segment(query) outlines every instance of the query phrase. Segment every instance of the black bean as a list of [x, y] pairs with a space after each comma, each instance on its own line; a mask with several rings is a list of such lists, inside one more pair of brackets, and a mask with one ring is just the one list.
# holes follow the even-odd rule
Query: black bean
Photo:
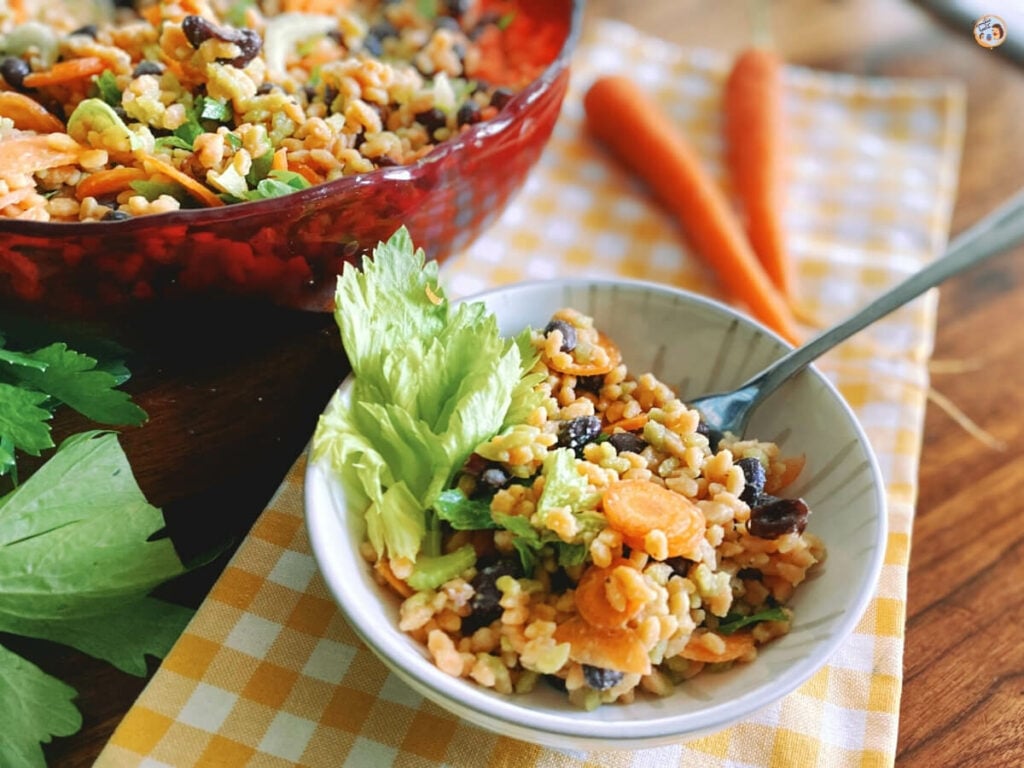
[[774, 539], [789, 533], [802, 533], [805, 529], [810, 509], [802, 499], [780, 499], [766, 495], [761, 497], [763, 501], [752, 507], [747, 527], [752, 536], [765, 539]]
[[610, 436], [609, 442], [619, 453], [628, 452], [639, 454], [647, 447], [648, 443], [642, 438], [635, 434], [628, 432], [619, 432]]
[[509, 102], [514, 94], [510, 89], [503, 87], [499, 87], [493, 92], [489, 103], [500, 110]]
[[85, 35], [95, 39], [98, 33], [98, 27], [94, 24], [87, 24], [76, 29], [69, 33], [69, 36], [78, 35]]
[[447, 126], [447, 116], [437, 107], [415, 114], [414, 119], [426, 128], [431, 137], [435, 131]]
[[751, 457], [746, 457], [737, 461], [736, 465], [742, 469], [745, 480], [745, 487], [739, 498], [750, 505], [754, 505], [764, 492], [766, 477], [764, 466], [758, 459]]
[[676, 556], [665, 559], [664, 563], [670, 566], [675, 574], [685, 577], [688, 576], [690, 568], [693, 564], [693, 561], [681, 556]]
[[266, 82], [261, 83], [256, 92], [259, 95], [265, 95], [271, 93], [277, 86], [273, 83], [265, 81]]
[[190, 15], [183, 19], [181, 27], [186, 39], [193, 48], [199, 48], [202, 43], [213, 38], [237, 45], [240, 51], [240, 55], [232, 59], [217, 59], [222, 63], [228, 63], [238, 68], [243, 68], [258, 55], [262, 47], [262, 39], [258, 33], [253, 30], [246, 28], [220, 27], [200, 16]]
[[578, 456], [582, 456], [583, 448], [586, 444], [593, 442], [599, 436], [601, 429], [601, 421], [595, 416], [590, 415], [577, 417], [570, 420], [561, 422], [558, 429], [558, 446], [573, 449]]
[[505, 487], [509, 482], [511, 478], [508, 472], [498, 465], [493, 465], [484, 470], [479, 477], [479, 483], [484, 491], [492, 493]]
[[458, 125], [462, 126], [478, 123], [481, 119], [481, 112], [479, 106], [474, 102], [470, 100], [465, 102], [459, 107], [456, 117]]
[[577, 336], [575, 327], [566, 321], [559, 319], [553, 319], [544, 327], [544, 336], [549, 335], [552, 331], [557, 330], [561, 332], [562, 340], [560, 351], [565, 352], [570, 352], [574, 350], [577, 344]]
[[11, 88], [18, 91], [25, 91], [23, 83], [24, 79], [31, 71], [29, 64], [19, 57], [10, 56], [5, 58], [0, 63], [0, 75]]
[[373, 24], [368, 30], [368, 34], [373, 35], [382, 40], [386, 38], [398, 37], [400, 33], [396, 27], [390, 22], [386, 20], [382, 20]]
[[607, 690], [613, 687], [623, 679], [624, 675], [621, 671], [614, 670], [583, 664], [582, 668], [585, 680], [588, 686], [595, 690], [602, 691]]
[[164, 71], [163, 65], [158, 62], [150, 60], [141, 60], [132, 71], [132, 77], [135, 78], [145, 75], [161, 75]]
[[587, 376], [577, 376], [575, 390], [582, 391], [598, 394], [603, 387], [605, 376], [602, 374]]
[[747, 580], [762, 581], [764, 576], [763, 572], [756, 568], [748, 567], [750, 568], [742, 568], [738, 570], [736, 575], [741, 579]]
[[130, 219], [131, 215], [127, 212], [115, 209], [111, 209], [102, 218], [103, 221], [118, 221]]
[[503, 609], [500, 605], [501, 593], [495, 584], [501, 576], [508, 575], [517, 578], [522, 575], [521, 563], [516, 559], [503, 558], [480, 568], [470, 583], [475, 593], [470, 600], [471, 615], [463, 619], [462, 630], [470, 633], [481, 627], [487, 626], [502, 616]]

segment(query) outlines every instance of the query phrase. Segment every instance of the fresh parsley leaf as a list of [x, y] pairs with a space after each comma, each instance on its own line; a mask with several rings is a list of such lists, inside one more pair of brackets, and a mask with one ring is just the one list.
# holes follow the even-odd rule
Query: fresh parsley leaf
[[191, 140], [187, 140], [177, 135], [172, 135], [168, 136], [163, 136], [156, 138], [154, 143], [157, 148], [163, 148], [180, 149], [190, 151], [193, 149], [193, 144], [194, 138]]
[[286, 184], [294, 190], [299, 190], [308, 188], [312, 185], [305, 177], [298, 173], [291, 171], [279, 169], [269, 171], [268, 177], [280, 182]]
[[99, 95], [102, 100], [112, 107], [116, 107], [122, 104], [122, 93], [117, 84], [116, 77], [111, 70], [104, 70], [95, 80], [95, 82]]
[[29, 390], [0, 381], [0, 434], [9, 439], [14, 448], [37, 457], [43, 449], [54, 447], [47, 422], [53, 416], [48, 409], [41, 407], [50, 399], [46, 393], [33, 390]]
[[720, 634], [729, 635], [745, 627], [765, 621], [786, 621], [789, 617], [781, 607], [774, 607], [746, 616], [735, 614], [729, 614], [722, 619], [717, 630]]
[[195, 118], [194, 114], [190, 114], [190, 119], [181, 125], [173, 131], [173, 135], [184, 143], [183, 149], [192, 150], [196, 138], [204, 132], [203, 126], [199, 124]]
[[434, 509], [440, 519], [446, 521], [456, 530], [483, 530], [497, 527], [491, 516], [490, 499], [469, 499], [459, 488], [454, 488], [443, 491], [434, 502]]
[[45, 365], [43, 370], [27, 367], [19, 369], [16, 375], [22, 383], [42, 392], [68, 405], [85, 416], [99, 423], [109, 425], [139, 425], [145, 421], [146, 415], [142, 409], [133, 403], [126, 392], [115, 389], [117, 381], [113, 375], [97, 368], [96, 359], [69, 349], [64, 343], [55, 343], [34, 352], [29, 356]]
[[0, 724], [0, 764], [28, 768], [45, 768], [46, 762], [40, 743], [50, 742], [53, 736], [69, 736], [81, 729], [82, 717], [71, 701], [77, 695], [75, 690], [4, 647], [0, 645]]
[[45, 370], [48, 365], [44, 362], [36, 359], [31, 355], [5, 349], [0, 346], [0, 362], [5, 362], [15, 366], [23, 366], [35, 369], [41, 371]]

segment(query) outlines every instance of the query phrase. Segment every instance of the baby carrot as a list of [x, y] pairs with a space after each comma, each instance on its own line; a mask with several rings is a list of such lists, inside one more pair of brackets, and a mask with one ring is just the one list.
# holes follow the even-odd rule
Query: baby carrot
[[66, 83], [100, 74], [110, 67], [105, 61], [97, 57], [83, 57], [55, 63], [49, 70], [30, 73], [24, 77], [23, 83], [26, 88], [37, 88]]
[[787, 300], [792, 300], [792, 264], [785, 247], [783, 219], [785, 158], [781, 71], [783, 63], [777, 53], [767, 48], [756, 47], [743, 50], [734, 61], [724, 88], [723, 107], [726, 164], [745, 219], [747, 233], [751, 246], [775, 285]]
[[793, 344], [799, 343], [799, 335], [790, 307], [773, 283], [751, 248], [741, 224], [722, 190], [704, 167], [696, 151], [656, 103], [626, 76], [601, 76], [591, 85], [584, 97], [586, 124], [591, 133], [600, 140], [629, 168], [641, 177], [670, 212], [675, 215], [701, 257], [713, 268], [724, 285], [734, 297], [744, 302], [755, 317]]

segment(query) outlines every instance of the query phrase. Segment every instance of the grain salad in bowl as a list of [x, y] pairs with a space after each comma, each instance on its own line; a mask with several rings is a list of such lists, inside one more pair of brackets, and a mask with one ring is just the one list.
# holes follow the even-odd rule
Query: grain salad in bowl
[[[649, 744], [719, 726], [804, 680], [859, 616], [880, 563], [879, 537], [884, 529], [877, 493], [859, 502], [849, 520], [829, 520], [816, 531], [819, 507], [848, 504], [849, 487], [823, 500], [820, 481], [808, 479], [800, 443], [771, 426], [779, 441], [726, 435], [714, 443], [673, 386], [722, 367], [668, 352], [665, 328], [653, 327], [645, 341], [640, 319], [615, 313], [684, 306], [695, 313], [693, 332], [708, 337], [703, 301], [672, 289], [631, 283], [561, 282], [497, 289], [480, 300], [448, 304], [432, 266], [415, 257], [401, 231], [359, 270], [350, 269], [339, 279], [338, 306], [360, 308], [337, 317], [353, 373], [324, 411], [312, 440], [306, 484], [307, 521], [317, 562], [351, 626], [402, 680], [461, 715], [490, 728], [555, 745], [562, 736], [604, 746]], [[859, 562], [839, 554], [838, 583], [830, 582], [833, 551], [825, 561], [826, 532], [849, 534], [872, 552]], [[826, 469], [878, 482], [859, 438]], [[818, 604], [823, 585], [853, 594]], [[725, 323], [725, 350], [737, 342], [738, 325]], [[807, 442], [811, 449], [824, 448], [820, 434]]]
[[570, 60], [582, 25], [582, 0], [139, 0], [129, 3], [23, 0], [16, 5], [0, 3], [0, 301], [28, 315], [99, 324], [109, 333], [155, 307], [171, 313], [183, 305], [226, 303], [330, 313], [336, 275], [403, 225], [434, 260], [464, 249], [499, 216], [541, 155], [557, 122], [569, 81]]
[[379, 0], [254, 2], [246, 0], [141, 0], [132, 8], [118, 8], [96, 23], [81, 14], [82, 4], [27, 1], [0, 14], [0, 216], [39, 221], [94, 221], [267, 199], [347, 176], [414, 162], [469, 127], [494, 117], [512, 96], [541, 74], [545, 60], [516, 54], [508, 30], [531, 37], [531, 44], [553, 52], [561, 46], [557, 25], [546, 25], [511, 0], [415, 1], [384, 2]]

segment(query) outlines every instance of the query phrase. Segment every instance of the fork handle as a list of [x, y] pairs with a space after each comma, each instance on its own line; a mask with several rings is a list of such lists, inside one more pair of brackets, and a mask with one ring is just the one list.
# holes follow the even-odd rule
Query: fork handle
[[963, 232], [950, 243], [944, 255], [889, 290], [841, 323], [824, 331], [803, 345], [792, 350], [749, 381], [743, 386], [758, 385], [759, 398], [766, 396], [790, 377], [832, 348], [875, 321], [907, 303], [930, 288], [971, 267], [1020, 243], [1024, 236], [1024, 189]]

